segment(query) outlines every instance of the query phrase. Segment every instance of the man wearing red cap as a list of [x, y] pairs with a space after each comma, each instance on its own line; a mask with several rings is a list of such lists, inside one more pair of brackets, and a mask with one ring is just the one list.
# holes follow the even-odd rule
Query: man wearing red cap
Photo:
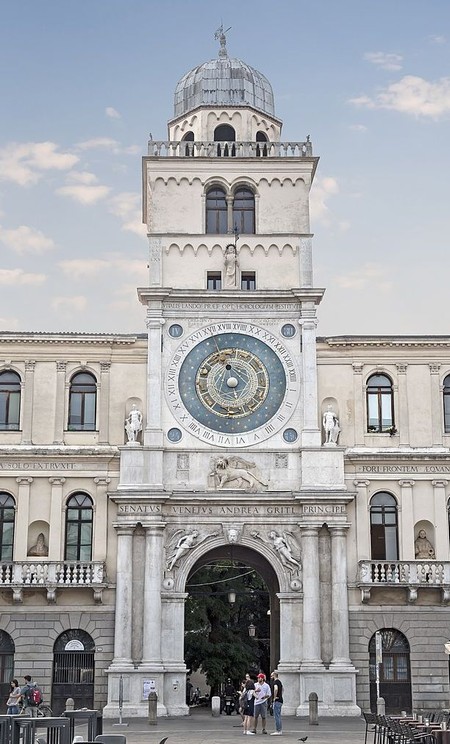
[[261, 672], [258, 674], [257, 681], [255, 688], [254, 715], [255, 724], [254, 733], [256, 733], [259, 717], [261, 717], [262, 723], [262, 734], [267, 734], [266, 726], [266, 722], [268, 701], [271, 695], [271, 688], [267, 683], [265, 674]]

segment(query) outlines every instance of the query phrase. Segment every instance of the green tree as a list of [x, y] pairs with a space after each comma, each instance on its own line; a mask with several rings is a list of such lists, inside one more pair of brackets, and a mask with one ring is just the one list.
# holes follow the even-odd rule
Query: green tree
[[[256, 672], [269, 662], [263, 658], [265, 649], [256, 639], [249, 636], [248, 627], [252, 622], [258, 629], [259, 633], [268, 638], [268, 595], [264, 582], [256, 572], [243, 564], [233, 561], [222, 561], [203, 567], [193, 574], [186, 587], [189, 595], [186, 601], [185, 624], [185, 663], [191, 671], [202, 670], [213, 695], [219, 693], [222, 685], [230, 677], [236, 687], [248, 672]], [[228, 600], [228, 591], [234, 591], [237, 597], [232, 605]]]

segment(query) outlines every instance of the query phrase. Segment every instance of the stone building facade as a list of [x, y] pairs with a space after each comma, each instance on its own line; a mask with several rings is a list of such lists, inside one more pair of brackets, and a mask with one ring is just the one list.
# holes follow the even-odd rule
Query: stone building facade
[[151, 140], [143, 164], [143, 217], [149, 236], [149, 281], [137, 294], [146, 314], [147, 333], [135, 335], [1, 333], [0, 338], [0, 659], [4, 681], [29, 673], [38, 679], [57, 713], [69, 695], [80, 705], [103, 707], [105, 715], [117, 716], [120, 691], [125, 715], [145, 715], [149, 689], [157, 688], [159, 715], [186, 715], [184, 645], [185, 584], [197, 566], [225, 558], [245, 561], [262, 575], [270, 594], [271, 662], [285, 682], [285, 714], [303, 715], [310, 691], [318, 692], [321, 715], [358, 715], [376, 696], [376, 647], [378, 638], [380, 689], [391, 709], [434, 707], [449, 702], [448, 665], [443, 646], [449, 635], [447, 604], [450, 594], [448, 503], [450, 460], [450, 338], [316, 337], [316, 312], [325, 290], [314, 285], [309, 195], [318, 162], [309, 139], [283, 143], [269, 80], [247, 64], [229, 57], [221, 29], [219, 57], [192, 70], [176, 85], [174, 118], [168, 122], [168, 140]]

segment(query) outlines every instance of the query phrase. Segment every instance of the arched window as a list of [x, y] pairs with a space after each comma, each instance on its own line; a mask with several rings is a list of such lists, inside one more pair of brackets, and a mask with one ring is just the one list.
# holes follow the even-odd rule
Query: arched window
[[394, 404], [393, 397], [392, 382], [387, 375], [379, 374], [375, 374], [369, 377], [366, 388], [367, 398], [367, 431], [376, 433], [389, 432], [394, 428]]
[[[194, 133], [190, 131], [191, 132], [187, 132], [182, 138], [182, 141], [192, 143], [194, 142]], [[194, 146], [191, 144], [187, 144], [185, 147], [185, 155], [188, 156], [193, 156], [194, 154]]]
[[15, 502], [13, 498], [10, 494], [4, 492], [0, 492], [0, 561], [13, 561], [14, 534], [15, 520]]
[[239, 234], [255, 234], [255, 200], [253, 192], [250, 189], [242, 187], [235, 191], [233, 203], [233, 230]]
[[386, 492], [379, 492], [372, 497], [370, 504], [371, 555], [372, 560], [398, 560], [398, 534], [397, 503], [394, 497], [390, 494]]
[[[263, 156], [267, 156], [268, 152], [267, 148], [267, 144], [257, 144], [256, 154], [258, 157]], [[267, 143], [268, 139], [265, 133], [259, 130], [256, 134], [256, 143]]]
[[12, 371], [8, 370], [0, 373], [0, 430], [19, 430], [20, 412], [21, 386], [21, 381], [19, 375]]
[[69, 401], [69, 414], [68, 429], [82, 431], [95, 431], [96, 427], [96, 406], [97, 390], [96, 379], [92, 374], [83, 372], [75, 374], [71, 379]]
[[93, 509], [93, 503], [91, 498], [85, 493], [77, 493], [68, 499], [66, 513], [65, 552], [65, 560], [72, 561], [90, 561], [92, 556]]
[[[217, 126], [214, 132], [214, 141], [221, 143], [235, 142], [236, 138], [235, 130], [232, 126], [225, 124]], [[219, 144], [217, 148], [217, 156], [230, 156], [234, 157], [236, 153], [235, 146], [236, 145], [228, 146], [228, 144], [222, 145]]]
[[447, 375], [443, 382], [443, 395], [444, 417], [444, 433], [450, 433], [450, 375]]
[[227, 234], [228, 230], [227, 207], [225, 190], [220, 187], [214, 187], [209, 189], [206, 196], [206, 233], [219, 234]]

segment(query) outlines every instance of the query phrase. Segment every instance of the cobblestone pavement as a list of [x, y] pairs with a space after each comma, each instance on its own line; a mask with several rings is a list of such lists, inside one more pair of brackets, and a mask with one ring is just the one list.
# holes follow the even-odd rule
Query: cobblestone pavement
[[[129, 721], [126, 727], [117, 726], [117, 720], [104, 720], [104, 733], [122, 733], [126, 736], [127, 744], [158, 744], [167, 736], [167, 744], [234, 744], [242, 740], [242, 729], [238, 716], [223, 716], [213, 718], [209, 710], [198, 709], [186, 718], [159, 718], [156, 725], [150, 725], [146, 719], [136, 719]], [[364, 744], [365, 724], [363, 718], [319, 718], [319, 725], [309, 726], [307, 719], [283, 716], [283, 739], [290, 744], [297, 743], [300, 738], [307, 736], [307, 744]], [[263, 738], [267, 744], [272, 740], [258, 732], [254, 741], [259, 741]], [[273, 720], [271, 717], [267, 724], [269, 733], [274, 730]]]

